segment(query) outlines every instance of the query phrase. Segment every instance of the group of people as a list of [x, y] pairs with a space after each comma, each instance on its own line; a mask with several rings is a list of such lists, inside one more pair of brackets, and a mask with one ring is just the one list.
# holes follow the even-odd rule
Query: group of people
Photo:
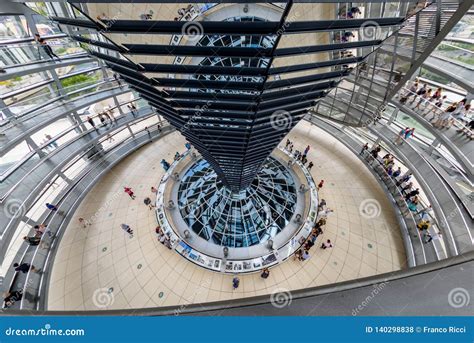
[[188, 6], [184, 8], [185, 7], [178, 9], [177, 14], [179, 15], [173, 19], [175, 20], [173, 21], [178, 21], [182, 19], [186, 14], [192, 10], [193, 10], [194, 6], [191, 4], [188, 5]]
[[448, 100], [447, 95], [443, 95], [443, 89], [439, 87], [435, 89], [428, 87], [427, 83], [420, 84], [419, 80], [415, 80], [408, 89], [405, 90], [400, 96], [400, 102], [419, 111], [420, 114], [425, 117], [431, 113], [432, 117], [428, 118], [436, 128], [443, 129], [449, 129], [456, 121], [459, 125], [457, 132], [465, 135], [472, 139], [473, 135], [474, 122], [471, 110], [471, 105], [465, 98], [460, 101], [451, 103], [444, 107]]
[[305, 167], [307, 162], [308, 164], [307, 169], [310, 171], [314, 164], [310, 160], [309, 164], [308, 161], [307, 156], [310, 149], [310, 148], [309, 144], [302, 152], [298, 150], [293, 151], [294, 147], [294, 143], [289, 139], [287, 139], [285, 145], [285, 150], [286, 150], [293, 156], [293, 160], [290, 160], [288, 163], [290, 168], [293, 165], [294, 161], [298, 161], [302, 163]]
[[[115, 118], [113, 109], [107, 109], [109, 110], [104, 110], [98, 113], [97, 117], [98, 117], [101, 126], [106, 126], [110, 124], [112, 124], [118, 120]], [[97, 125], [94, 120], [91, 116], [87, 116], [86, 120], [91, 126], [93, 128], [96, 130], [98, 129]]]
[[[295, 260], [304, 261], [310, 258], [310, 250], [315, 244], [318, 236], [323, 235], [323, 226], [326, 225], [328, 215], [334, 211], [327, 207], [325, 199], [321, 199], [321, 200], [318, 206], [318, 222], [313, 223], [313, 227], [310, 235], [305, 239], [303, 236], [298, 243], [302, 246], [296, 252], [294, 256]], [[333, 245], [330, 239], [325, 240], [327, 241], [321, 243], [320, 249], [325, 249], [332, 248]]]

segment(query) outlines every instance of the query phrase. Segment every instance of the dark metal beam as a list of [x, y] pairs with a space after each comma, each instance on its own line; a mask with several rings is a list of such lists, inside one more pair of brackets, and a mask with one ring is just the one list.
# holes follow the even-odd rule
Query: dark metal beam
[[126, 54], [143, 55], [159, 55], [190, 56], [213, 57], [211, 56], [220, 57], [235, 57], [266, 58], [270, 56], [272, 50], [271, 48], [251, 47], [228, 47], [206, 46], [166, 45], [136, 44], [122, 44], [128, 50]]
[[338, 43], [322, 45], [308, 46], [302, 46], [290, 48], [283, 48], [277, 49], [274, 56], [277, 57], [282, 57], [295, 55], [315, 53], [321, 52], [325, 52], [339, 50], [344, 50], [364, 47], [375, 46], [382, 44], [382, 40], [371, 40], [369, 41], [362, 41], [342, 43]]
[[153, 73], [189, 74], [210, 75], [229, 75], [252, 76], [264, 76], [266, 70], [265, 68], [249, 67], [230, 67], [212, 66], [194, 65], [190, 65], [182, 64], [184, 65], [162, 64], [140, 63], [140, 65], [144, 68], [144, 72]]

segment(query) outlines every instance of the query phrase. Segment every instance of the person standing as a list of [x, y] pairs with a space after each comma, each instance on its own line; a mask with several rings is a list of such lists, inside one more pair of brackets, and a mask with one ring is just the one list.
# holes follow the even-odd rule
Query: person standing
[[305, 148], [303, 156], [307, 156], [308, 153], [310, 149], [310, 145], [309, 145]]
[[307, 169], [309, 172], [312, 168], [313, 166], [314, 165], [312, 161], [310, 161], [307, 167]]
[[155, 207], [152, 203], [151, 199], [148, 197], [147, 196], [144, 200], [144, 204], [148, 206], [150, 210], [154, 209], [152, 208]]
[[61, 59], [54, 53], [52, 49], [45, 40], [46, 39], [41, 38], [39, 34], [36, 33], [34, 36], [35, 41], [41, 46], [46, 53], [52, 60], [55, 58], [56, 58], [60, 61]]
[[46, 224], [38, 224], [40, 225], [35, 225], [34, 228], [36, 237], [40, 237], [46, 232], [48, 236], [49, 237], [53, 236], [52, 235], [51, 231], [48, 229]]
[[168, 171], [170, 167], [170, 164], [164, 159], [162, 159], [161, 163], [163, 168], [164, 168], [165, 171]]
[[398, 169], [395, 171], [394, 171], [392, 176], [395, 178], [398, 178], [396, 177], [400, 176], [401, 172], [401, 168], [399, 166]]
[[269, 277], [270, 273], [269, 269], [268, 268], [264, 268], [262, 271], [261, 276], [261, 278], [266, 279]]
[[133, 190], [129, 187], [124, 187], [124, 192], [128, 194], [132, 200], [135, 200], [136, 196], [134, 194]]
[[236, 276], [235, 276], [232, 281], [233, 290], [237, 289], [239, 287], [240, 281], [238, 277]]
[[330, 240], [328, 239], [327, 241], [322, 243], [321, 248], [321, 249], [325, 249], [332, 248], [333, 246]]
[[400, 130], [400, 131], [397, 136], [395, 142], [395, 144], [399, 145], [400, 144], [401, 144], [404, 137], [407, 131], [409, 131], [409, 127], [405, 127], [407, 128]]
[[[405, 131], [404, 139], [406, 142], [409, 138], [414, 137], [414, 134], [415, 128], [412, 128], [410, 129], [406, 132]], [[403, 144], [403, 141], [400, 143]]]
[[364, 155], [367, 150], [368, 150], [369, 146], [368, 142], [367, 144], [366, 142], [362, 147], [361, 151], [360, 151], [359, 155]]
[[321, 180], [318, 185], [317, 187], [319, 191], [323, 186], [324, 184], [324, 180]]
[[89, 116], [87, 117], [87, 121], [95, 130], [96, 128], [96, 126], [93, 119]]

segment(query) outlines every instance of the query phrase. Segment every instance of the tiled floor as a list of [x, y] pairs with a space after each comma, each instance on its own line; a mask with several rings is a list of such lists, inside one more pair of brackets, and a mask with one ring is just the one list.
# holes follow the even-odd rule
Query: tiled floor
[[[154, 231], [156, 224], [154, 213], [143, 204], [144, 197], [151, 196], [150, 187], [157, 184], [163, 171], [159, 163], [162, 158], [171, 159], [175, 152], [184, 150], [184, 140], [177, 132], [143, 148], [127, 158], [104, 177], [83, 201], [60, 244], [53, 268], [49, 291], [48, 310], [88, 310], [150, 307], [205, 302], [267, 294], [283, 289], [289, 290], [321, 285], [397, 270], [405, 266], [405, 254], [396, 219], [388, 199], [372, 175], [355, 156], [336, 140], [321, 130], [305, 122], [300, 124], [289, 134], [300, 150], [310, 143], [309, 160], [314, 161], [313, 174], [316, 181], [326, 180], [320, 194], [335, 211], [329, 218], [323, 235], [318, 241], [329, 239], [334, 242], [334, 249], [322, 250], [316, 246], [311, 249], [312, 258], [304, 262], [290, 260], [272, 269], [269, 279], [264, 280], [257, 274], [240, 276], [240, 287], [232, 292], [231, 276], [208, 271], [189, 262], [157, 241]], [[370, 208], [361, 212], [360, 205], [368, 202], [379, 206], [380, 214], [376, 209], [374, 218], [369, 218]], [[137, 200], [132, 200], [122, 191], [125, 185], [133, 187], [137, 195]], [[129, 224], [134, 229], [134, 235], [131, 239], [120, 227], [121, 222]], [[83, 229], [78, 222], [79, 216], [92, 221], [93, 225]]]

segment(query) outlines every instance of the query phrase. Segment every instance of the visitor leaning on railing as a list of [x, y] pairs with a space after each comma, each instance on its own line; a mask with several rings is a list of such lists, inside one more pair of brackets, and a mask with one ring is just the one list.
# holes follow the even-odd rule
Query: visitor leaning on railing
[[[384, 182], [388, 182], [400, 199], [406, 210], [401, 206], [402, 213], [409, 215], [416, 224], [419, 231], [419, 239], [425, 244], [431, 242], [436, 236], [436, 239], [441, 238], [436, 220], [431, 213], [431, 205], [423, 203], [419, 196], [420, 192], [419, 188], [415, 188], [412, 181], [412, 173], [408, 171], [402, 175], [400, 167], [396, 167], [394, 156], [388, 153], [381, 158], [378, 156], [382, 148], [378, 145], [374, 145], [370, 150], [367, 142], [362, 148], [360, 153], [367, 161], [381, 175]], [[432, 228], [431, 232], [428, 230]]]

